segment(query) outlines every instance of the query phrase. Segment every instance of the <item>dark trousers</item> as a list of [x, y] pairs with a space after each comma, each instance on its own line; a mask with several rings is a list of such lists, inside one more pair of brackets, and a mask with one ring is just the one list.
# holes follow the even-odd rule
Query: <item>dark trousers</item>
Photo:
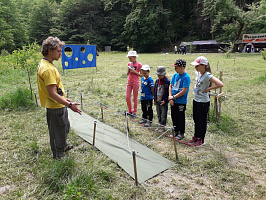
[[51, 149], [53, 153], [53, 158], [60, 158], [64, 156], [64, 149], [67, 144], [66, 140], [69, 132], [70, 126], [70, 124], [68, 118], [68, 112], [66, 107], [62, 107], [64, 108], [55, 109], [51, 109], [47, 108], [47, 113], [46, 111], [47, 117], [47, 121], [49, 132]]
[[210, 102], [196, 102], [194, 99], [193, 102], [193, 118], [195, 126], [195, 130], [194, 137], [199, 138], [200, 138], [203, 140], [204, 140], [207, 129], [207, 117], [210, 105]]
[[153, 114], [152, 105], [153, 99], [149, 99], [151, 100], [141, 100], [141, 104], [142, 112], [143, 112], [142, 117], [143, 119], [147, 119], [152, 122], [153, 118]]
[[185, 132], [185, 116], [186, 104], [182, 104], [174, 103], [174, 106], [171, 106], [171, 115], [174, 128], [175, 133], [178, 133], [178, 131], [182, 134], [186, 133]]
[[160, 105], [160, 102], [157, 102], [156, 104], [156, 108], [158, 119], [160, 125], [166, 126], [167, 120], [168, 104], [169, 103], [163, 104], [165, 105]]

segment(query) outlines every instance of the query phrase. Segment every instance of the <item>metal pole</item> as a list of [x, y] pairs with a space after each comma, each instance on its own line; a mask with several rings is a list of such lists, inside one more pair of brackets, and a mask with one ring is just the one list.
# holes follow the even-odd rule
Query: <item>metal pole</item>
[[134, 169], [135, 181], [135, 185], [138, 186], [138, 179], [137, 174], [136, 159], [136, 154], [134, 150], [132, 150], [133, 161]]
[[174, 146], [176, 158], [176, 160], [178, 160], [177, 147], [176, 146], [175, 133], [174, 129], [172, 129], [173, 136]]
[[95, 141], [96, 127], [97, 121], [94, 121], [94, 127], [93, 140], [93, 147], [95, 145]]

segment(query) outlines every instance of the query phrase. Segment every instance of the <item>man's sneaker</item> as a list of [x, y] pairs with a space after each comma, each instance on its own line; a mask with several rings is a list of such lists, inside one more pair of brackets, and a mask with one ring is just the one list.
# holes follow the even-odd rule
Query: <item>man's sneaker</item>
[[181, 140], [184, 138], [184, 133], [179, 133], [176, 137], [176, 139]]
[[189, 144], [193, 144], [197, 142], [197, 138], [193, 136], [192, 139], [187, 143]]
[[200, 139], [202, 138], [197, 138], [197, 140], [195, 144], [195, 146], [200, 146], [204, 145], [204, 140]]
[[151, 123], [148, 119], [147, 122], [144, 126], [146, 127], [150, 127], [151, 125]]
[[148, 121], [145, 119], [141, 119], [143, 120], [139, 121], [140, 124], [144, 124]]

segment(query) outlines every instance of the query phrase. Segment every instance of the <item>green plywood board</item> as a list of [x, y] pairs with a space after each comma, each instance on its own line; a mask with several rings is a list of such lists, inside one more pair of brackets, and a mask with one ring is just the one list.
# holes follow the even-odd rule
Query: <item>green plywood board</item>
[[[118, 165], [126, 171], [130, 176], [134, 178], [134, 172], [133, 163], [132, 150], [135, 150], [136, 154], [136, 160], [138, 180], [139, 183], [142, 183], [147, 180], [164, 171], [174, 165], [174, 163], [165, 158], [143, 145], [137, 142], [132, 139], [128, 139], [126, 134], [114, 128], [99, 121], [97, 121], [96, 126], [96, 132], [95, 145], [99, 150], [105, 154], [114, 161], [118, 163]], [[94, 124], [96, 120], [84, 112], [80, 115], [68, 109], [69, 111], [69, 118], [72, 130], [82, 138], [91, 144], [93, 140]]]

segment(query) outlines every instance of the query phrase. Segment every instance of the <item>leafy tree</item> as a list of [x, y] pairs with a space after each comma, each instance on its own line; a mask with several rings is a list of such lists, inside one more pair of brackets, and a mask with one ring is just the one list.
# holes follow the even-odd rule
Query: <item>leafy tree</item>
[[18, 68], [26, 71], [28, 75], [29, 82], [31, 93], [31, 97], [32, 95], [32, 89], [30, 75], [33, 71], [35, 71], [38, 64], [39, 56], [40, 55], [36, 52], [39, 52], [40, 48], [36, 43], [25, 46], [23, 46], [22, 49], [14, 50], [11, 55], [7, 56], [7, 60], [14, 68]]
[[56, 4], [54, 3], [50, 3], [49, 1], [45, 0], [38, 0], [33, 7], [29, 21], [29, 37], [30, 41], [35, 41], [39, 44], [41, 44], [43, 40], [47, 38], [51, 33], [50, 34], [50, 29], [54, 28], [54, 21], [53, 19], [56, 15], [56, 8], [55, 10]]
[[0, 23], [1, 21], [0, 28], [0, 37], [1, 35], [0, 44], [0, 50], [5, 49], [11, 52], [14, 49], [22, 46], [26, 39], [25, 29], [24, 28], [20, 22], [21, 17], [17, 11], [16, 2], [13, 0], [0, 0]]
[[212, 22], [212, 28], [211, 32], [216, 34], [220, 40], [231, 40], [234, 45], [233, 51], [236, 49], [236, 44], [237, 40], [241, 37], [244, 30], [248, 29], [251, 25], [258, 17], [258, 10], [259, 4], [250, 5], [246, 5], [246, 7], [240, 7], [235, 4], [234, 0], [202, 0], [204, 9], [202, 13], [205, 17], [209, 17]]
[[124, 23], [125, 25], [126, 18], [130, 13], [130, 2], [127, 0], [112, 0], [114, 1], [106, 0], [102, 0], [104, 7], [106, 25], [106, 29], [105, 34], [108, 39], [106, 44], [104, 45], [112, 45], [112, 49], [117, 50], [125, 50], [125, 49], [127, 45], [125, 36], [122, 34], [125, 30]]
[[153, 1], [151, 0], [139, 0], [137, 1], [131, 1], [132, 8], [131, 9], [131, 13], [127, 16], [125, 26], [125, 30], [123, 33], [128, 40], [128, 44], [133, 47], [139, 51], [148, 52], [159, 51], [161, 46], [168, 41], [164, 35], [164, 30], [160, 29], [163, 22], [164, 16], [168, 14], [168, 11], [163, 8], [162, 0]]
[[63, 0], [59, 8], [57, 17], [55, 18], [56, 26], [54, 29], [51, 29], [51, 32], [59, 37], [63, 40], [68, 41], [68, 43], [78, 44], [85, 43], [89, 40], [91, 44], [103, 44], [107, 41], [106, 37], [104, 33], [106, 32], [105, 27], [104, 12], [104, 8], [102, 2], [97, 0]]

